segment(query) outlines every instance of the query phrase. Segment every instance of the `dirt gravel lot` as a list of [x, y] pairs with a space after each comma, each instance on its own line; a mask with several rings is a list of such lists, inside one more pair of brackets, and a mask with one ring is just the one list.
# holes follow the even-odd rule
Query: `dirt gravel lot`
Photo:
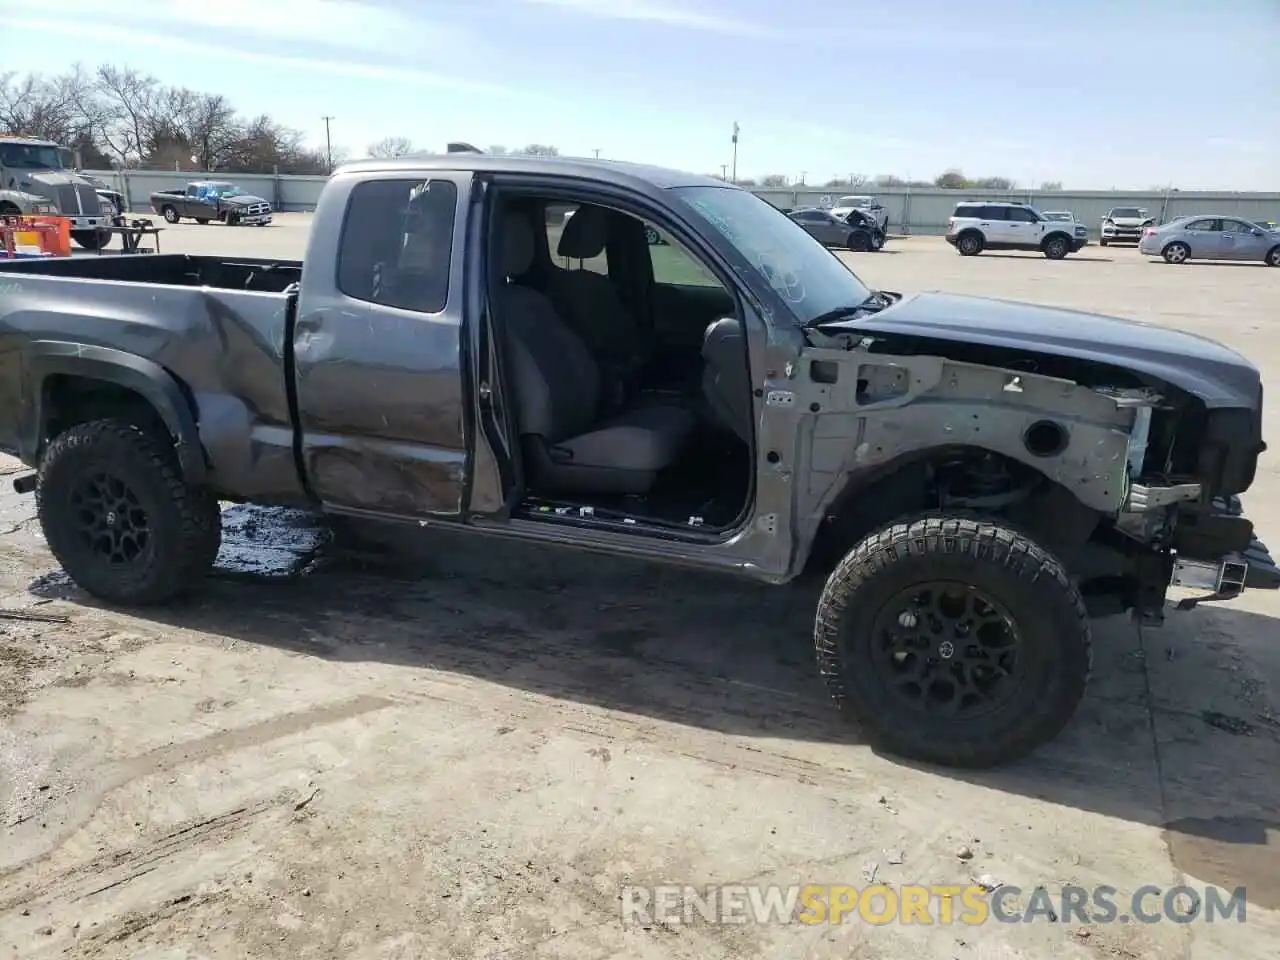
[[[99, 608], [67, 583], [43, 547], [30, 495], [0, 494], [0, 858], [0, 957], [219, 958], [749, 958], [898, 960], [902, 958], [1274, 958], [1280, 928], [1280, 598], [1255, 592], [1230, 605], [1171, 615], [1166, 629], [1141, 633], [1122, 619], [1097, 623], [1095, 682], [1079, 716], [1059, 741], [1024, 764], [979, 776], [916, 768], [874, 755], [833, 718], [810, 658], [811, 588], [762, 586], [543, 549], [430, 533], [416, 561], [376, 572], [326, 554], [321, 533], [302, 519], [235, 507], [217, 574], [201, 598], [143, 618]], [[1280, 271], [1259, 266], [1151, 264], [1131, 249], [1093, 248], [1059, 263], [1017, 253], [962, 259], [937, 239], [894, 240], [883, 254], [850, 255], [855, 270], [874, 286], [900, 291], [945, 290], [1099, 310], [1207, 334], [1247, 353], [1272, 381], [1280, 371]], [[1039, 885], [1115, 886], [1120, 907], [1142, 885], [1248, 887], [1247, 922], [1091, 924], [1056, 922], [872, 926], [856, 917], [838, 925], [621, 923], [623, 885], [876, 883], [1004, 883], [1025, 891], [1004, 904], [1014, 910]], [[267, 229], [179, 226], [163, 233], [165, 251], [301, 257], [309, 217], [285, 214]], [[1280, 459], [1269, 457], [1245, 503], [1264, 540], [1280, 531]], [[69, 620], [59, 624], [7, 618], [14, 610]]]

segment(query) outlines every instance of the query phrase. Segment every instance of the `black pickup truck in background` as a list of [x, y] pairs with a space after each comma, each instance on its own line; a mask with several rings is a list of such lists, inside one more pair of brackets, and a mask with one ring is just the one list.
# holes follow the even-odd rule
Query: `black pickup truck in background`
[[[829, 574], [812, 626], [818, 667], [834, 699], [874, 742], [902, 755], [951, 765], [986, 766], [1019, 757], [1059, 733], [1080, 703], [1091, 667], [1088, 614], [1133, 610], [1155, 626], [1172, 583], [1224, 601], [1247, 588], [1280, 588], [1280, 573], [1239, 508], [1263, 452], [1261, 374], [1233, 350], [1174, 330], [1032, 305], [947, 295], [876, 292], [790, 218], [756, 196], [722, 181], [618, 162], [461, 154], [358, 164], [341, 169], [324, 185], [304, 262], [172, 255], [0, 262], [0, 447], [37, 471], [13, 485], [34, 494], [47, 545], [70, 577], [85, 590], [114, 604], [160, 604], [199, 584], [220, 550], [220, 500], [293, 505], [342, 516], [457, 529], [730, 573], [773, 584], [794, 580], [813, 561]], [[546, 213], [574, 203], [569, 219]]]
[[182, 190], [158, 191], [151, 194], [150, 203], [153, 210], [172, 225], [184, 218], [193, 219], [198, 223], [205, 224], [215, 220], [230, 225], [252, 225], [261, 226], [271, 223], [273, 211], [270, 203], [263, 198], [248, 194], [230, 182], [218, 181], [193, 181]]

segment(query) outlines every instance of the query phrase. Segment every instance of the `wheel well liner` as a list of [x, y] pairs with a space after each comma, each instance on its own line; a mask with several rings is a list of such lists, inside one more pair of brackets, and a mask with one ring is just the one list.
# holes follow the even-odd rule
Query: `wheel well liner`
[[1101, 516], [1066, 487], [1030, 463], [981, 446], [970, 444], [953, 444], [910, 451], [892, 460], [848, 476], [845, 484], [830, 502], [809, 545], [808, 561], [824, 564], [841, 556], [853, 543], [873, 530], [917, 511], [937, 507], [927, 502], [927, 467], [943, 465], [959, 457], [997, 457], [1023, 472], [1038, 475], [1040, 488], [1055, 504], [1055, 516], [1051, 525], [1056, 533], [1068, 531], [1074, 536], [1089, 533], [1088, 518]]
[[49, 437], [50, 412], [47, 406], [50, 396], [51, 378], [66, 377], [99, 383], [118, 392], [122, 390], [136, 395], [154, 411], [173, 438], [184, 480], [201, 485], [207, 478], [207, 464], [199, 437], [194, 401], [185, 386], [156, 361], [110, 348], [59, 341], [34, 341], [24, 352], [24, 376], [23, 395], [26, 399], [19, 436], [19, 453], [24, 461], [36, 463]]

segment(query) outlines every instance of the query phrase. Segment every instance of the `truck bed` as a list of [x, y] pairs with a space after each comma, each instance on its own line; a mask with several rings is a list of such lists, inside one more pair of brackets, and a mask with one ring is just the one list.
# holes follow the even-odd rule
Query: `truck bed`
[[52, 278], [101, 280], [183, 287], [207, 287], [230, 290], [281, 293], [301, 278], [302, 261], [247, 258], [229, 258], [180, 254], [54, 258], [39, 260], [0, 260], [0, 275], [32, 274]]
[[[294, 453], [294, 420], [290, 398], [293, 312], [297, 299], [289, 288], [301, 278], [301, 262], [175, 255], [62, 257], [48, 260], [0, 260], [0, 450], [34, 463], [34, 449], [22, 440], [26, 397], [40, 396], [42, 371], [55, 370], [56, 376], [97, 375], [124, 367], [151, 370], [145, 377], [181, 384], [182, 403], [196, 411], [199, 440], [214, 467], [214, 489], [265, 502], [306, 502]], [[139, 384], [135, 377], [124, 384], [137, 391]]]

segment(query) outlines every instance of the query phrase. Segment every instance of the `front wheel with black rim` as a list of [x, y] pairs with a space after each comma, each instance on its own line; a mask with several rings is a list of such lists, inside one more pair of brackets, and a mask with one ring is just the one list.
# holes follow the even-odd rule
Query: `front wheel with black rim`
[[1190, 256], [1190, 249], [1187, 244], [1180, 242], [1175, 242], [1167, 245], [1162, 252], [1163, 259], [1170, 264], [1181, 264], [1186, 262]]
[[51, 440], [41, 458], [36, 495], [38, 514], [48, 546], [69, 577], [88, 593], [116, 605], [148, 605], [166, 603], [202, 581], [216, 558], [221, 542], [221, 519], [218, 501], [207, 489], [190, 487], [182, 478], [170, 439], [123, 420], [107, 419], [77, 425]]
[[827, 581], [816, 613], [815, 644], [819, 669], [841, 711], [860, 725], [871, 744], [905, 758], [955, 767], [982, 768], [1013, 761], [1054, 738], [1072, 718], [1087, 686], [1091, 661], [1091, 635], [1083, 600], [1058, 560], [1021, 534], [993, 520], [933, 515], [889, 526], [867, 537], [849, 552]]
[[849, 250], [855, 252], [864, 252], [869, 250], [871, 245], [870, 240], [867, 233], [861, 230], [857, 230], [850, 234], [846, 242]]
[[1280, 245], [1277, 245], [1269, 251], [1264, 259], [1266, 264], [1272, 267], [1280, 267]]

